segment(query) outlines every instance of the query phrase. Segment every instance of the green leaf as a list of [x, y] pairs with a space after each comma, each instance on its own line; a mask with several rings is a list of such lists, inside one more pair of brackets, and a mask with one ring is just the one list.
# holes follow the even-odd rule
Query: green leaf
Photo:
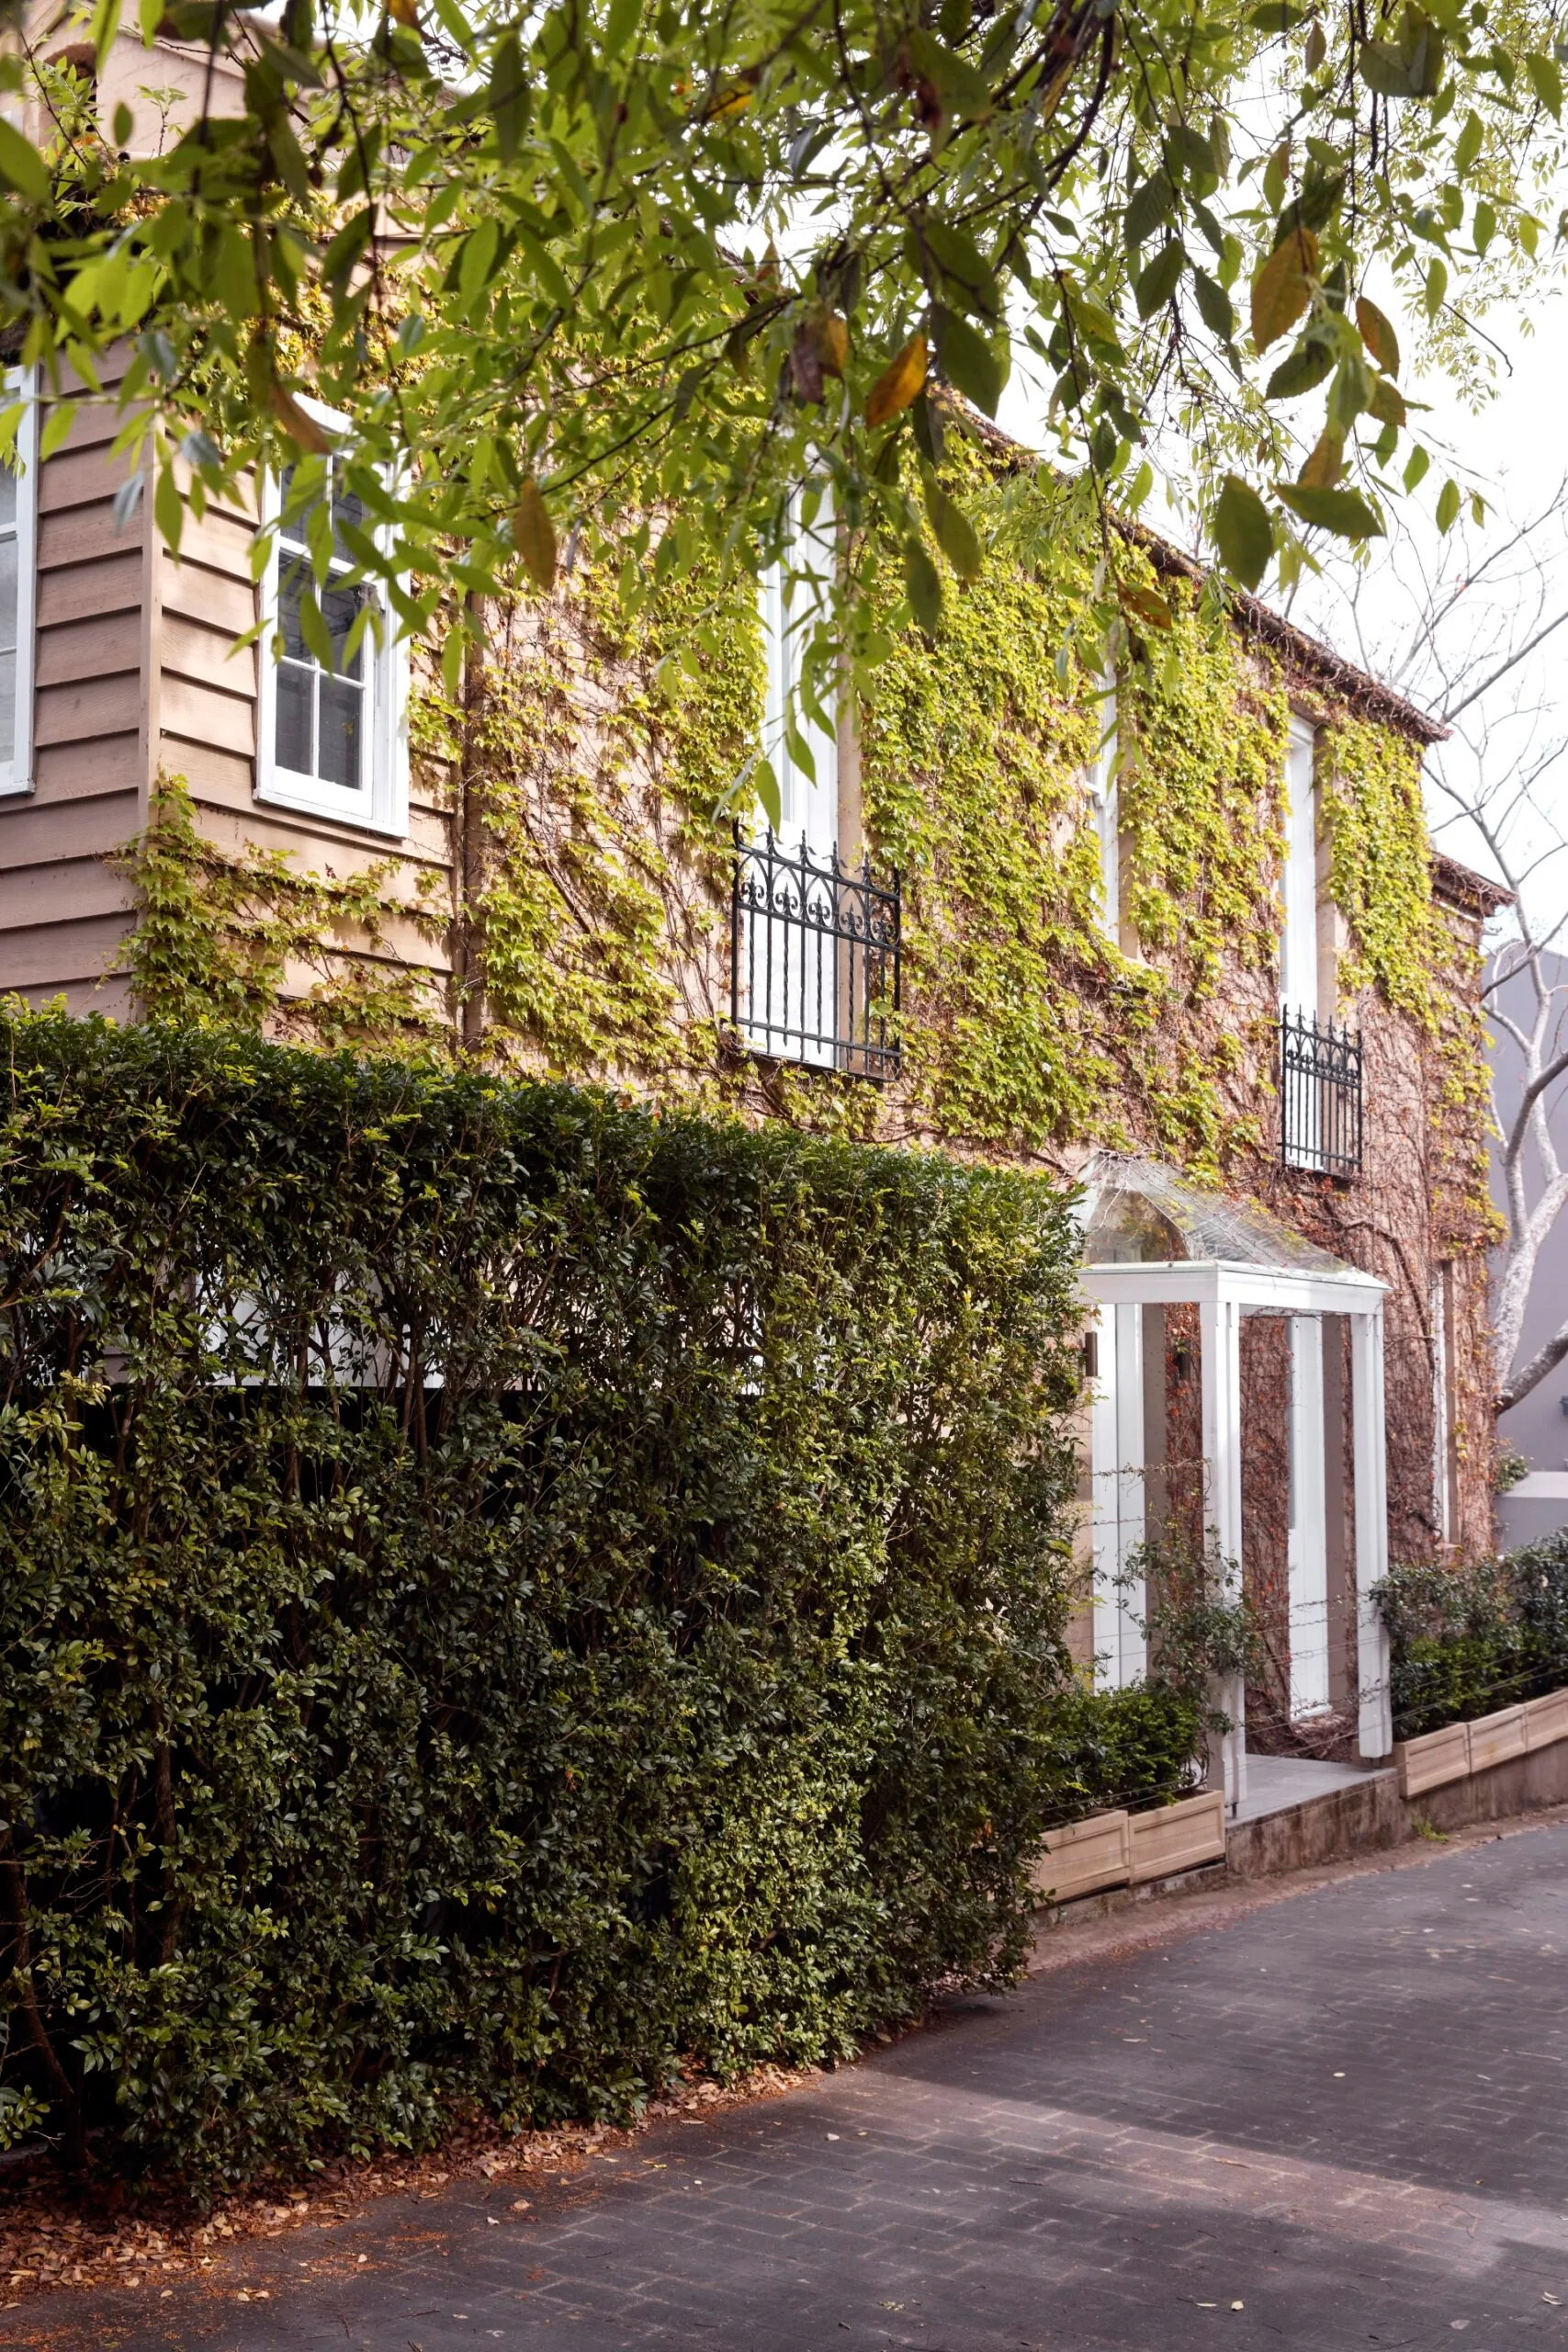
[[1330, 373], [1335, 364], [1335, 346], [1325, 336], [1308, 335], [1304, 337], [1272, 372], [1265, 387], [1265, 399], [1282, 400], [1296, 398], [1315, 388]]
[[1234, 337], [1235, 323], [1234, 309], [1228, 294], [1208, 272], [1200, 267], [1193, 270], [1194, 291], [1199, 311], [1205, 324], [1215, 336], [1227, 342]]
[[1425, 307], [1429, 319], [1435, 320], [1445, 300], [1449, 280], [1448, 267], [1440, 257], [1435, 257], [1427, 268], [1425, 293]]
[[928, 637], [934, 637], [940, 625], [942, 609], [942, 583], [937, 568], [923, 542], [912, 535], [906, 546], [906, 583], [909, 603], [916, 621]]
[[1462, 177], [1469, 173], [1481, 153], [1484, 132], [1480, 117], [1472, 109], [1468, 114], [1454, 150], [1453, 165], [1456, 175]]
[[1437, 503], [1436, 518], [1439, 531], [1446, 535], [1458, 518], [1461, 503], [1461, 494], [1456, 482], [1450, 478], [1446, 481]]
[[562, 311], [570, 311], [574, 302], [572, 289], [558, 263], [544, 243], [525, 224], [518, 224], [513, 232], [515, 244], [526, 259], [540, 288], [547, 300]]
[[1309, 18], [1309, 10], [1295, 4], [1295, 0], [1258, 0], [1258, 4], [1247, 12], [1246, 21], [1251, 26], [1267, 33], [1281, 35], [1297, 28]]
[[776, 773], [771, 761], [764, 755], [759, 755], [751, 768], [750, 778], [769, 825], [776, 835], [782, 832], [784, 821], [782, 796]]
[[43, 206], [50, 201], [51, 187], [48, 170], [37, 148], [4, 117], [0, 114], [0, 179], [29, 200]]
[[1403, 479], [1407, 494], [1415, 491], [1429, 469], [1431, 461], [1429, 453], [1425, 447], [1417, 445], [1412, 451], [1404, 468]]
[[993, 271], [965, 231], [935, 218], [910, 231], [911, 243], [923, 243], [934, 260], [947, 288], [955, 293], [964, 308], [993, 321], [1001, 320], [1003, 304]]
[[488, 99], [496, 131], [497, 142], [502, 160], [510, 163], [517, 153], [528, 117], [529, 98], [520, 42], [515, 29], [508, 29], [498, 42], [493, 55]]
[[321, 276], [328, 285], [338, 285], [346, 279], [368, 243], [374, 224], [374, 215], [367, 206], [354, 214], [331, 240], [321, 259]]
[[605, 24], [603, 50], [606, 59], [618, 59], [631, 40], [642, 12], [643, 0], [613, 0]]
[[939, 365], [948, 380], [993, 419], [1006, 381], [1007, 370], [989, 345], [965, 320], [939, 305], [932, 311]]
[[1526, 72], [1537, 97], [1556, 120], [1561, 120], [1563, 98], [1562, 80], [1560, 69], [1551, 57], [1530, 51], [1524, 59]]
[[1186, 265], [1185, 250], [1178, 240], [1170, 239], [1135, 280], [1135, 298], [1140, 318], [1148, 319], [1170, 299], [1179, 285]]
[[1247, 589], [1256, 590], [1267, 571], [1273, 550], [1273, 532], [1268, 510], [1255, 490], [1235, 474], [1226, 474], [1214, 512], [1213, 531], [1220, 556], [1227, 571]]
[[500, 246], [500, 224], [494, 215], [485, 215], [479, 220], [462, 243], [457, 273], [458, 287], [465, 301], [472, 301], [488, 284], [497, 267]]
[[1496, 229], [1496, 214], [1493, 205], [1483, 198], [1476, 202], [1473, 219], [1473, 242], [1478, 254], [1484, 254]]
[[165, 460], [159, 468], [154, 496], [154, 517], [161, 535], [171, 551], [177, 554], [179, 547], [184, 516], [184, 504], [172, 464]]
[[1305, 523], [1354, 541], [1384, 535], [1384, 526], [1376, 511], [1359, 492], [1348, 488], [1312, 487], [1283, 483], [1275, 485], [1280, 499]]
[[932, 85], [948, 111], [960, 118], [980, 119], [991, 114], [994, 102], [989, 82], [964, 59], [943, 45], [931, 32], [919, 26], [908, 34], [907, 43], [910, 61], [917, 73]]
[[1362, 42], [1357, 53], [1357, 68], [1363, 82], [1377, 96], [1403, 98], [1416, 95], [1409, 69], [1399, 49], [1393, 43], [1382, 40]]
[[924, 481], [925, 503], [937, 541], [962, 580], [974, 580], [982, 566], [982, 550], [980, 541], [970, 520], [928, 473]]
[[1128, 249], [1134, 249], [1153, 236], [1169, 216], [1174, 199], [1174, 193], [1169, 179], [1162, 171], [1142, 183], [1129, 197], [1123, 216], [1123, 234]]

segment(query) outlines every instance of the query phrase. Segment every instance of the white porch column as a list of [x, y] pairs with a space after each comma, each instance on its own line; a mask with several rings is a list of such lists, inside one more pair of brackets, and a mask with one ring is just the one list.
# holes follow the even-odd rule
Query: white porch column
[[1357, 1604], [1359, 1704], [1358, 1744], [1363, 1760], [1388, 1755], [1393, 1746], [1388, 1636], [1371, 1598], [1372, 1587], [1387, 1573], [1386, 1440], [1383, 1387], [1383, 1327], [1381, 1305], [1373, 1312], [1354, 1312], [1351, 1317], [1353, 1385], [1352, 1405], [1355, 1482], [1355, 1570]]
[[1100, 1309], [1100, 1363], [1091, 1417], [1094, 1580], [1093, 1633], [1097, 1681], [1105, 1688], [1121, 1688], [1143, 1677], [1146, 1663], [1146, 1644], [1141, 1623], [1146, 1609], [1144, 1578], [1129, 1577], [1129, 1562], [1145, 1537], [1143, 1309], [1139, 1305], [1119, 1305]]
[[1092, 1393], [1090, 1435], [1092, 1570], [1092, 1639], [1096, 1686], [1103, 1688], [1115, 1686], [1114, 1665], [1118, 1652], [1115, 1581], [1118, 1558], [1118, 1474], [1116, 1344], [1119, 1310], [1103, 1303], [1098, 1308], [1098, 1367]]
[[[1217, 1285], [1213, 1296], [1200, 1301], [1201, 1404], [1207, 1525], [1217, 1546], [1229, 1597], [1239, 1600], [1242, 1548], [1240, 1304], [1224, 1296]], [[1224, 1677], [1215, 1695], [1217, 1705], [1233, 1724], [1222, 1742], [1223, 1783], [1228, 1806], [1239, 1804], [1246, 1796], [1245, 1686], [1243, 1676]]]
[[1298, 1717], [1329, 1705], [1326, 1500], [1323, 1338], [1321, 1320], [1316, 1315], [1291, 1316], [1290, 1504], [1288, 1564], [1291, 1713]]

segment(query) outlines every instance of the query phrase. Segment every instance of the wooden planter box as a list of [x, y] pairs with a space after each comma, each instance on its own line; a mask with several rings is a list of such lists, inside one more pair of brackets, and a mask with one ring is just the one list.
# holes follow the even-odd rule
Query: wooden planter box
[[1568, 1688], [1550, 1692], [1526, 1704], [1524, 1710], [1527, 1751], [1532, 1752], [1568, 1737]]
[[1472, 1721], [1468, 1726], [1471, 1772], [1478, 1772], [1520, 1757], [1526, 1752], [1526, 1708], [1517, 1705]]
[[1033, 1890], [1045, 1900], [1058, 1903], [1127, 1882], [1132, 1872], [1128, 1815], [1125, 1810], [1102, 1814], [1048, 1833], [1031, 1876]]
[[1424, 1792], [1467, 1777], [1470, 1770], [1470, 1724], [1452, 1724], [1418, 1738], [1396, 1744], [1393, 1753], [1399, 1774], [1400, 1795], [1406, 1800]]
[[1169, 1805], [1131, 1816], [1131, 1881], [1134, 1885], [1178, 1873], [1225, 1857], [1224, 1792], [1217, 1787]]
[[1400, 1794], [1406, 1799], [1568, 1738], [1568, 1690], [1567, 1687], [1465, 1724], [1456, 1724], [1395, 1747], [1394, 1758], [1400, 1772]]

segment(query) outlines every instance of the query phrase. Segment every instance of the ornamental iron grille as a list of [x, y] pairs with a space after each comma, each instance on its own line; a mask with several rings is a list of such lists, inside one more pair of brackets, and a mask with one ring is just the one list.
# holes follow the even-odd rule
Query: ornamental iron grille
[[1362, 1165], [1363, 1055], [1360, 1032], [1287, 1008], [1280, 1015], [1281, 1159], [1284, 1166], [1341, 1177], [1359, 1175]]
[[901, 883], [896, 871], [879, 876], [866, 862], [858, 873], [841, 867], [835, 851], [818, 853], [803, 838], [798, 852], [788, 848], [769, 831], [759, 840], [747, 839], [738, 829], [733, 889], [731, 946], [731, 1019], [743, 1046], [765, 1057], [831, 1069], [880, 1080], [896, 1075], [900, 1065], [897, 1024], [901, 986]]

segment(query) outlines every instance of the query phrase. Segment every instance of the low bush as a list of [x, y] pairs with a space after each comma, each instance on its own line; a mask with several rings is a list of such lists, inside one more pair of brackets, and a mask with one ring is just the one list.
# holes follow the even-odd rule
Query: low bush
[[1379, 1601], [1390, 1633], [1392, 1700], [1396, 1737], [1415, 1737], [1450, 1723], [1470, 1720], [1568, 1683], [1568, 1530], [1515, 1553], [1463, 1568], [1425, 1565], [1395, 1566], [1379, 1590]]
[[628, 2112], [687, 2054], [724, 2075], [761, 2060], [818, 2061], [916, 2009], [938, 1980], [1005, 1981], [1024, 1949], [1029, 1862], [1043, 1824], [1137, 1781], [1173, 1788], [1184, 1730], [1136, 1698], [1094, 1715], [1066, 1660], [1076, 1385], [1075, 1231], [1059, 1193], [1017, 1175], [633, 1109], [599, 1095], [306, 1054], [223, 1036], [12, 1014], [0, 1141], [0, 2133], [45, 2126], [71, 2155], [178, 2171], [199, 2188], [335, 2147], [428, 2142], [456, 2102], [516, 2120]]
[[1052, 1826], [1096, 1811], [1125, 1807], [1136, 1810], [1164, 1804], [1193, 1792], [1210, 1718], [1201, 1694], [1158, 1679], [1113, 1690], [1093, 1691], [1081, 1685], [1062, 1699], [1056, 1711], [1059, 1767]]

